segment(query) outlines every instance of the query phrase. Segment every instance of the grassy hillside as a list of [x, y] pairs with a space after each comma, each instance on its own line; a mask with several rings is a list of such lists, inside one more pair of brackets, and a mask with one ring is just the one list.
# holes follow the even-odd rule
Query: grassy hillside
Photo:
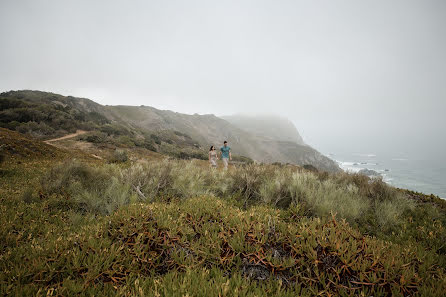
[[2, 151], [6, 159], [0, 166], [0, 294], [16, 296], [36, 295], [179, 296], [443, 296], [446, 289], [446, 231], [446, 212], [444, 202], [438, 198], [392, 188], [381, 182], [360, 175], [319, 173], [305, 170], [297, 166], [255, 165], [232, 167], [228, 171], [210, 170], [204, 161], [171, 159], [141, 148], [127, 149], [129, 158], [118, 163], [108, 162], [106, 151], [95, 151], [102, 159], [95, 158], [81, 150], [74, 150], [69, 141], [58, 144], [59, 148], [5, 129], [0, 129], [0, 138], [7, 149]]
[[[269, 163], [276, 162], [304, 165], [309, 164], [323, 170], [334, 172], [340, 170], [335, 162], [324, 156], [312, 148], [301, 144], [300, 136], [293, 125], [280, 119], [273, 119], [268, 122], [272, 124], [267, 126], [271, 128], [255, 132], [241, 128], [213, 115], [189, 115], [142, 106], [103, 106], [87, 99], [61, 96], [56, 94], [36, 91], [12, 91], [0, 94], [0, 126], [43, 139], [55, 138], [80, 129], [90, 131], [89, 135], [84, 135], [84, 140], [101, 144], [105, 143], [129, 147], [142, 147], [155, 151], [176, 156], [185, 156], [189, 158], [206, 158], [207, 149], [210, 145], [221, 146], [224, 140], [229, 141], [234, 154]], [[278, 128], [282, 137], [278, 138], [271, 137]], [[276, 120], [276, 126], [272, 125]], [[257, 125], [254, 121], [251, 125]]]
[[[233, 151], [261, 162], [271, 163], [276, 162], [297, 164], [301, 165], [310, 164], [322, 170], [334, 172], [339, 170], [336, 163], [308, 146], [304, 145], [294, 125], [282, 119], [270, 118], [263, 125], [259, 125], [258, 121], [264, 122], [262, 118], [256, 120], [249, 118], [244, 118], [243, 125], [240, 125], [239, 117], [228, 117], [229, 121], [217, 117], [213, 115], [189, 115], [168, 111], [163, 111], [150, 107], [113, 106], [108, 108], [113, 114], [143, 129], [173, 129], [189, 135], [199, 143], [203, 148], [212, 144], [218, 147], [222, 145], [223, 140], [227, 140]], [[258, 126], [257, 131], [248, 128]]]
[[[119, 107], [108, 107], [100, 105], [88, 99], [63, 96], [51, 93], [35, 91], [13, 91], [0, 94], [0, 126], [26, 134], [35, 138], [46, 140], [55, 138], [81, 130], [89, 131], [77, 139], [100, 147], [116, 148], [141, 148], [184, 159], [207, 159], [207, 152], [199, 144], [197, 140], [192, 139], [189, 135], [170, 128], [166, 126], [162, 129], [155, 128], [151, 129], [144, 129], [133, 123], [140, 121], [145, 121], [155, 118], [143, 113], [143, 118], [138, 118], [138, 114], [133, 112], [128, 119], [124, 117], [126, 109]], [[247, 158], [240, 158], [239, 154], [235, 154], [236, 160], [251, 161]]]
[[55, 94], [35, 91], [25, 91], [0, 93], [0, 123], [1, 127], [11, 129], [37, 137], [46, 138], [61, 136], [65, 134], [74, 132], [78, 129], [89, 130], [96, 129], [111, 122], [100, 112], [99, 105], [90, 100], [86, 99], [67, 97]]

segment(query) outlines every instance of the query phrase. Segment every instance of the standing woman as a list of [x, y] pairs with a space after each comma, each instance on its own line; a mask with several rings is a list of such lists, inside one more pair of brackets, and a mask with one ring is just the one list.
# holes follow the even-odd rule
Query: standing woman
[[209, 154], [209, 161], [212, 168], [216, 168], [217, 166], [217, 162], [218, 158], [217, 153], [214, 146], [213, 145], [210, 147]]

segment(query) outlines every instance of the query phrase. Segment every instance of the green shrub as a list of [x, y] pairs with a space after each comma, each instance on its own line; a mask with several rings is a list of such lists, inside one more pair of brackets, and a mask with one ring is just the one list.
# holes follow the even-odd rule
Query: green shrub
[[156, 144], [161, 145], [161, 141], [159, 137], [157, 135], [153, 134], [150, 135], [150, 136]]
[[94, 131], [96, 132], [91, 132], [85, 135], [82, 135], [77, 138], [80, 140], [86, 141], [88, 142], [100, 144], [98, 143], [104, 143], [108, 142], [108, 138], [106, 134], [102, 132], [98, 132]]
[[134, 138], [128, 135], [121, 135], [113, 139], [116, 144], [128, 147], [134, 147], [135, 145], [135, 143]]
[[120, 163], [127, 162], [129, 158], [128, 157], [127, 151], [120, 149], [116, 149], [113, 154], [110, 160], [110, 162], [115, 163]]
[[135, 146], [144, 148], [149, 150], [152, 151], [156, 152], [157, 150], [154, 143], [150, 138], [146, 137], [142, 139], [134, 139], [134, 142]]
[[45, 136], [52, 135], [54, 134], [56, 130], [45, 123], [43, 122], [39, 122], [29, 121], [31, 122], [21, 123], [22, 124], [16, 126], [15, 130], [21, 133], [25, 134], [29, 134], [37, 137], [41, 136]]
[[90, 130], [97, 129], [102, 125], [109, 123], [109, 120], [103, 115], [94, 111], [88, 112], [84, 110], [94, 106], [94, 103], [88, 101], [88, 100], [35, 91], [12, 91], [0, 94], [0, 126], [5, 127], [40, 138], [46, 138], [55, 137], [69, 133], [74, 133], [77, 129]]
[[318, 172], [318, 169], [314, 166], [310, 164], [305, 164], [307, 165], [303, 165], [303, 168], [309, 171], [316, 172]]

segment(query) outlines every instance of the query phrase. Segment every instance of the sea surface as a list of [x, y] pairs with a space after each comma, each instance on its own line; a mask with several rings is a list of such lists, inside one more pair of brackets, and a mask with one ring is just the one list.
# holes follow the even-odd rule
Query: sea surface
[[434, 194], [446, 200], [446, 162], [442, 161], [437, 158], [430, 159], [425, 157], [421, 158], [412, 158], [404, 156], [393, 155], [383, 155], [371, 153], [347, 153], [328, 153], [327, 156], [336, 161], [343, 170], [356, 173], [363, 169], [374, 170], [386, 182], [391, 185], [420, 192], [427, 194]]

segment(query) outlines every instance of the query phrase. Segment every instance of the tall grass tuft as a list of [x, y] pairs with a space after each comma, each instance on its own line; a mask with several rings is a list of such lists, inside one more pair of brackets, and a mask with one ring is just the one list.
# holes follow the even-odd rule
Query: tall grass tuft
[[131, 193], [129, 185], [123, 182], [120, 170], [114, 165], [106, 165], [99, 167], [92, 167], [74, 160], [66, 162], [53, 168], [41, 179], [42, 191], [48, 196], [54, 195], [59, 198], [53, 201], [82, 213], [89, 212], [97, 214], [110, 214], [120, 206], [128, 204], [135, 199]]

